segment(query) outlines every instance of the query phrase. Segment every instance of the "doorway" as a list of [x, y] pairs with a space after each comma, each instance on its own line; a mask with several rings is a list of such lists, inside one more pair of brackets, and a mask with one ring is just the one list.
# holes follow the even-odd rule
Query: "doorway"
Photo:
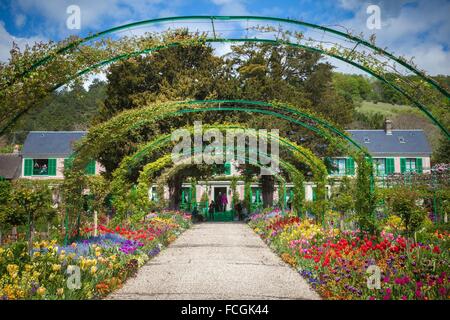
[[[216, 212], [222, 212], [226, 211], [228, 203], [227, 188], [228, 187], [214, 187], [214, 199], [216, 206]], [[227, 200], [226, 201], [223, 201], [222, 196], [225, 194]]]

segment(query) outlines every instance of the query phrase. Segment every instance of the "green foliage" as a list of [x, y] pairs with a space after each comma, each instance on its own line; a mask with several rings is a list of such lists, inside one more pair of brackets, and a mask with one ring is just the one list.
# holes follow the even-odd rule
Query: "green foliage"
[[239, 195], [239, 194], [237, 191], [237, 185], [238, 177], [234, 176], [233, 175], [231, 182], [230, 187], [232, 194], [232, 204], [235, 205], [240, 202]]
[[378, 232], [378, 225], [374, 213], [376, 202], [376, 192], [373, 177], [373, 167], [371, 161], [363, 156], [357, 157], [357, 173], [355, 191], [355, 206], [356, 218], [359, 226], [362, 231], [367, 231], [373, 234]]
[[410, 236], [421, 227], [425, 220], [426, 216], [426, 211], [418, 204], [422, 196], [421, 192], [417, 190], [408, 187], [400, 186], [401, 187], [396, 187], [386, 190], [387, 195], [386, 198], [388, 206], [392, 214], [398, 215], [401, 218], [407, 233]]
[[28, 226], [28, 240], [29, 250], [32, 246], [32, 236], [34, 228], [34, 225], [38, 219], [44, 219], [45, 221], [49, 221], [54, 218], [56, 212], [52, 205], [53, 203], [51, 190], [46, 182], [26, 180], [19, 180], [14, 183], [11, 196], [10, 206], [2, 217], [5, 222], [13, 226], [17, 226], [25, 223], [25, 220]]
[[247, 210], [248, 213], [252, 212], [251, 211], [251, 181], [249, 180], [245, 180], [244, 187], [244, 198], [243, 205]]

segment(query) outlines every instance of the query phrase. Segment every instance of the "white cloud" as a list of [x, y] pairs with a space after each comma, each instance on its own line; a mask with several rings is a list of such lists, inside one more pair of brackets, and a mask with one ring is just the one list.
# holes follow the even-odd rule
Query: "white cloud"
[[212, 2], [216, 5], [220, 7], [219, 12], [220, 15], [245, 15], [249, 14], [249, 13], [243, 1], [237, 0], [212, 0]]
[[367, 15], [366, 10], [368, 2], [364, 3], [354, 0], [341, 0], [341, 7], [355, 11], [354, 17], [339, 23], [351, 29], [357, 33], [363, 32], [366, 36], [372, 33], [376, 33], [376, 44], [382, 48], [387, 47], [389, 51], [407, 58], [415, 57], [414, 61], [420, 69], [424, 69], [428, 73], [432, 75], [441, 74], [450, 74], [450, 53], [448, 49], [450, 34], [450, 21], [447, 16], [450, 11], [450, 2], [442, 0], [431, 1], [421, 0], [411, 3], [405, 0], [401, 1], [372, 1], [372, 3], [379, 5], [381, 10], [381, 30], [369, 30], [366, 26]]
[[[145, 18], [158, 16], [159, 11], [157, 5], [163, 2], [162, 0], [129, 0], [125, 1], [119, 0], [98, 1], [86, 0], [48, 0], [44, 1], [40, 0], [16, 0], [15, 5], [17, 9], [22, 12], [29, 13], [33, 12], [43, 17], [45, 21], [41, 31], [51, 37], [58, 35], [63, 37], [71, 34], [78, 33], [82, 34], [83, 30], [90, 29], [100, 30], [106, 22], [110, 21], [111, 19], [115, 21], [114, 25], [119, 25], [130, 20], [137, 21]], [[69, 16], [66, 11], [69, 5], [76, 5], [80, 7], [81, 15], [81, 30], [70, 30], [66, 28], [66, 21]]]
[[44, 38], [39, 36], [27, 38], [16, 37], [9, 34], [5, 27], [4, 22], [0, 20], [0, 61], [7, 61], [10, 57], [10, 51], [12, 47], [14, 42], [22, 49], [27, 45], [32, 46], [35, 42], [46, 41]]
[[26, 22], [26, 16], [22, 14], [19, 14], [15, 16], [15, 23], [16, 27], [21, 28]]

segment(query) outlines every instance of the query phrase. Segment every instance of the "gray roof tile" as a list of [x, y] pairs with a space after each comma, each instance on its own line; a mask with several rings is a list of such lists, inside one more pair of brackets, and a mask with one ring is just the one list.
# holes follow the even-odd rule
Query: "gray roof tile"
[[28, 135], [24, 143], [22, 154], [24, 158], [48, 158], [52, 157], [59, 158], [65, 158], [70, 156], [73, 152], [73, 144], [86, 135], [86, 131], [31, 131]]
[[353, 139], [358, 142], [363, 146], [367, 148], [370, 153], [375, 156], [379, 155], [404, 156], [416, 156], [430, 156], [432, 151], [425, 134], [422, 130], [392, 130], [392, 135], [387, 135], [384, 130], [348, 130]]

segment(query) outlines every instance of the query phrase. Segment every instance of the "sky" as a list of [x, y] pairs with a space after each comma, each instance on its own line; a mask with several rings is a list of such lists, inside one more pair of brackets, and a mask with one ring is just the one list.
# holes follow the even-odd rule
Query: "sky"
[[[351, 0], [332, 0], [328, 1], [306, 0], [269, 1], [263, 0], [111, 0], [0, 0], [0, 61], [7, 61], [13, 40], [21, 47], [36, 41], [60, 40], [71, 35], [83, 36], [127, 23], [154, 18], [187, 15], [260, 15], [295, 19], [340, 29], [345, 28], [357, 34], [362, 34], [367, 38], [375, 32], [378, 45], [396, 54], [412, 58], [417, 65], [432, 75], [441, 74], [450, 75], [450, 0], [373, 0], [369, 1]], [[66, 23], [69, 16], [66, 9], [71, 5], [77, 5], [80, 9], [80, 29], [68, 29]], [[368, 29], [367, 22], [373, 12], [367, 13], [368, 5], [377, 5], [380, 10], [380, 29]], [[339, 71], [354, 73], [356, 68], [336, 64]]]

